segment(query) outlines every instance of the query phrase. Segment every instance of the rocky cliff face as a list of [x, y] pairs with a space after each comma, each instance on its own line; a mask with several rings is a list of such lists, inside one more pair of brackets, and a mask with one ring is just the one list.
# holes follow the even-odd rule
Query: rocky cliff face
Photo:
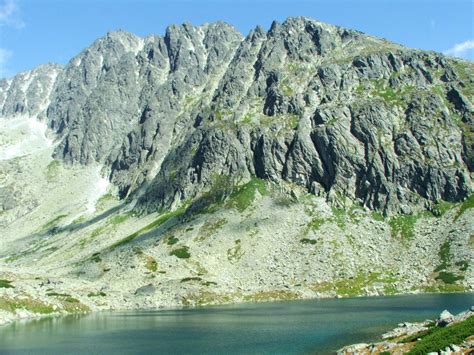
[[230, 185], [254, 176], [275, 182], [287, 181], [299, 185], [339, 206], [346, 206], [354, 202], [389, 213], [410, 213], [437, 200], [459, 201], [471, 194], [473, 163], [473, 64], [434, 53], [408, 49], [359, 32], [329, 25], [305, 18], [290, 18], [282, 24], [274, 22], [268, 32], [257, 26], [245, 39], [230, 25], [219, 23], [198, 27], [188, 24], [168, 27], [164, 36], [151, 36], [143, 39], [125, 32], [113, 32], [95, 42], [62, 68], [54, 65], [43, 66], [0, 83], [1, 116], [41, 113], [58, 140], [55, 156], [73, 164], [103, 163], [111, 181], [119, 187], [121, 196], [137, 199], [137, 208], [149, 210], [166, 209], [196, 198], [215, 186], [220, 176], [228, 176]]
[[46, 117], [46, 111], [50, 103], [51, 94], [59, 73], [62, 71], [62, 66], [55, 64], [46, 64], [38, 67], [29, 72], [20, 73], [11, 79], [5, 79], [0, 81], [0, 117], [10, 117], [18, 115], [23, 115], [33, 117], [38, 116], [43, 119]]

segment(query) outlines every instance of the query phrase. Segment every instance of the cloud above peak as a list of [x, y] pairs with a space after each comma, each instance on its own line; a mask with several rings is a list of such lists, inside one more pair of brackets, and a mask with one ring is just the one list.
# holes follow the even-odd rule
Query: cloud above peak
[[23, 28], [26, 24], [20, 19], [19, 12], [19, 8], [17, 2], [14, 0], [5, 0], [0, 3], [0, 26], [10, 26], [19, 29]]
[[455, 45], [451, 48], [445, 51], [444, 50], [444, 54], [457, 57], [461, 57], [467, 59], [473, 60], [474, 58], [474, 40], [466, 40], [465, 42], [459, 43]]
[[[11, 28], [15, 30], [19, 30], [25, 27], [25, 23], [21, 19], [20, 14], [20, 10], [18, 4], [15, 0], [0, 0], [0, 35], [3, 35], [3, 28]], [[8, 61], [13, 57], [13, 53], [10, 49], [6, 48], [0, 48], [0, 79], [4, 77], [8, 76], [12, 73], [8, 69]]]

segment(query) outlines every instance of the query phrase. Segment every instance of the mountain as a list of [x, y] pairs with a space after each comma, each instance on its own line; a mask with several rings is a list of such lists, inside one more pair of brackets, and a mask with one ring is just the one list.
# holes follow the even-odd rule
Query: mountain
[[62, 308], [68, 306], [65, 296], [47, 296], [42, 287], [48, 274], [58, 279], [53, 293], [73, 297], [82, 308], [121, 308], [348, 295], [473, 289], [473, 172], [474, 168], [473, 63], [435, 53], [411, 49], [359, 32], [300, 17], [273, 24], [267, 32], [258, 26], [245, 37], [223, 22], [198, 26], [188, 24], [168, 26], [164, 36], [139, 37], [123, 31], [111, 32], [93, 43], [64, 66], [49, 64], [0, 82], [1, 131], [0, 224], [3, 230], [0, 266], [13, 294], [24, 292], [36, 300]]

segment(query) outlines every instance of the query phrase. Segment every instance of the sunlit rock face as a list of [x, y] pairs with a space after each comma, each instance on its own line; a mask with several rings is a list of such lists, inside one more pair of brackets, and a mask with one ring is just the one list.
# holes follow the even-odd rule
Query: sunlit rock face
[[274, 22], [267, 33], [258, 26], [244, 38], [233, 27], [221, 22], [199, 26], [188, 24], [168, 26], [164, 36], [141, 38], [127, 32], [112, 32], [94, 42], [65, 66], [47, 65], [0, 82], [1, 113], [4, 118], [21, 115], [34, 116], [48, 124], [56, 142], [54, 156], [72, 164], [103, 163], [111, 182], [119, 188], [121, 197], [135, 198], [139, 209], [153, 210], [172, 207], [194, 198], [215, 184], [217, 176], [231, 176], [231, 184], [254, 176], [278, 183], [284, 181], [297, 184], [337, 205], [352, 201], [387, 213], [408, 212], [437, 200], [460, 201], [472, 191], [473, 149], [472, 63], [446, 57], [440, 54], [409, 49], [362, 33], [299, 17], [288, 19], [283, 23]]

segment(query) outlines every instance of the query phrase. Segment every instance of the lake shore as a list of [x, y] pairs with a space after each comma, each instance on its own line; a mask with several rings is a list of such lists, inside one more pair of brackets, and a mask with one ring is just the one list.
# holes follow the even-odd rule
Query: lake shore
[[428, 320], [413, 323], [407, 322], [401, 323], [395, 328], [385, 333], [381, 337], [382, 341], [370, 343], [371, 344], [363, 343], [349, 345], [344, 347], [337, 352], [337, 355], [370, 354], [401, 354], [405, 353], [416, 354], [423, 354], [427, 353], [432, 354], [471, 354], [474, 350], [474, 305], [468, 310], [464, 311], [456, 315], [452, 315], [449, 311], [444, 310], [436, 320]]
[[[0, 327], [19, 321], [25, 321], [42, 318], [57, 317], [76, 314], [84, 314], [105, 311], [145, 311], [152, 310], [189, 309], [209, 306], [230, 305], [237, 305], [251, 303], [256, 303], [286, 301], [313, 300], [362, 298], [370, 297], [375, 298], [397, 296], [405, 296], [439, 294], [444, 294], [440, 292], [435, 293], [423, 292], [416, 290], [409, 293], [402, 293], [394, 295], [370, 294], [348, 297], [337, 295], [331, 293], [321, 294], [317, 297], [311, 296], [287, 297], [277, 292], [263, 292], [257, 293], [252, 297], [242, 297], [231, 299], [216, 298], [205, 304], [185, 304], [178, 302], [149, 303], [146, 289], [141, 290], [143, 297], [133, 298], [133, 303], [125, 302], [125, 295], [107, 295], [98, 293], [94, 294], [89, 293], [87, 298], [77, 292], [73, 293], [68, 290], [59, 292], [43, 292], [31, 287], [18, 289], [12, 288], [2, 288], [0, 295]], [[53, 286], [59, 282], [49, 281], [44, 287]], [[448, 294], [473, 294], [470, 292], [451, 292]], [[103, 304], [94, 300], [98, 298], [104, 300]], [[51, 288], [46, 289], [51, 291]]]
[[196, 307], [152, 310], [102, 311], [93, 311], [87, 314], [52, 317], [16, 323], [2, 328], [0, 334], [0, 342], [4, 351], [20, 351], [38, 354], [63, 353], [72, 351], [110, 353], [116, 352], [135, 353], [139, 350], [143, 352], [159, 349], [162, 353], [184, 353], [197, 354], [213, 352], [222, 353], [304, 353], [333, 354], [347, 343], [356, 344], [367, 340], [372, 341], [402, 322], [416, 322], [421, 319], [434, 319], [444, 308], [459, 313], [474, 303], [474, 294], [428, 294], [381, 297], [342, 298], [234, 304], [208, 307]]

